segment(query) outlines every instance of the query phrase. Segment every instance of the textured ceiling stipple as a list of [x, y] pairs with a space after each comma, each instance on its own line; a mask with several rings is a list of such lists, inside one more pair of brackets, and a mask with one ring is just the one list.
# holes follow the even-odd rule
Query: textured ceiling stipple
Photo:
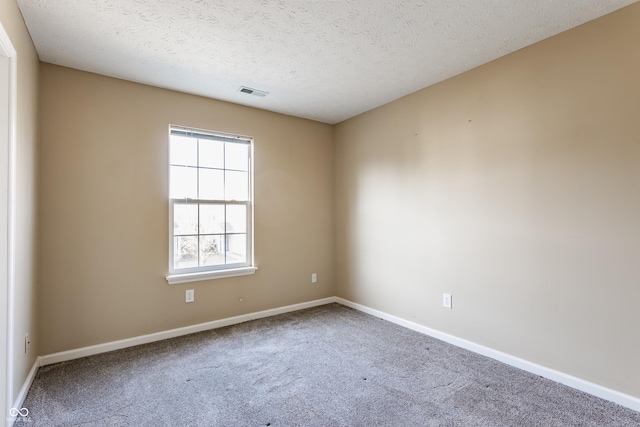
[[[628, 0], [456, 0], [446, 1], [424, 0], [28, 0], [17, 0], [42, 61], [105, 75], [330, 123], [336, 123], [448, 78], [635, 2]], [[243, 85], [270, 93], [265, 97], [248, 96], [238, 90]]]

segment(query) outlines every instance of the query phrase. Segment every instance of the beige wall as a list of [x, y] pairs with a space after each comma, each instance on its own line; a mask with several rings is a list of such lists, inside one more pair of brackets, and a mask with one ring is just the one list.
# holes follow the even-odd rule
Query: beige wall
[[[37, 197], [36, 192], [37, 132], [38, 57], [19, 10], [14, 0], [2, 0], [0, 4], [0, 20], [17, 53], [17, 83], [16, 146], [15, 157], [16, 161], [15, 182], [16, 197], [15, 204], [15, 265], [13, 319], [13, 342], [8, 344], [13, 354], [13, 383], [9, 385], [9, 401], [14, 402], [39, 352], [36, 301], [36, 261], [37, 257], [36, 228]], [[29, 354], [24, 354], [24, 336], [29, 332], [33, 340]]]
[[[50, 65], [41, 64], [41, 160], [40, 164], [41, 220], [41, 354], [48, 354], [331, 296], [335, 295], [332, 180], [332, 128], [328, 125]], [[255, 257], [259, 269], [255, 275], [168, 286], [165, 277], [168, 273], [168, 128], [169, 123], [255, 137]], [[195, 303], [185, 304], [185, 289], [195, 289]], [[318, 273], [318, 283], [311, 285], [310, 279], [313, 272]]]
[[[640, 289], [640, 28], [640, 4], [636, 4], [337, 125], [335, 131], [337, 262], [339, 296], [640, 398], [640, 341], [638, 337]], [[453, 293], [453, 310], [441, 307], [442, 292]]]

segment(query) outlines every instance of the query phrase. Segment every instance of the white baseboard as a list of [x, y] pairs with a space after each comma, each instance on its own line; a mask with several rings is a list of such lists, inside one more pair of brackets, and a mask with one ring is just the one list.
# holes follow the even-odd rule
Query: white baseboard
[[[33, 382], [38, 369], [40, 365], [41, 357], [37, 357], [16, 399], [12, 407], [20, 410], [23, 409], [23, 404], [25, 400], [29, 390]], [[17, 417], [7, 418], [7, 426], [12, 427]]]
[[335, 297], [321, 299], [247, 314], [213, 321], [151, 334], [115, 341], [47, 355], [40, 357], [40, 366], [44, 366], [52, 364], [130, 347], [199, 332], [223, 327], [304, 309], [327, 304], [332, 303], [336, 301]]
[[554, 381], [631, 409], [640, 412], [640, 398], [635, 397], [570, 375], [502, 352], [461, 338], [438, 331], [381, 311], [337, 297], [335, 302], [357, 310], [383, 319], [407, 328], [471, 351], [491, 358], [534, 374], [539, 375]]
[[218, 320], [190, 326], [131, 338], [42, 356], [37, 359], [16, 401], [15, 407], [21, 407], [39, 366], [43, 366], [143, 344], [237, 324], [245, 322], [336, 302], [343, 305], [380, 318], [457, 346], [491, 358], [526, 371], [549, 379], [639, 412], [640, 412], [640, 398], [635, 397], [567, 374], [452, 335], [444, 333], [387, 313], [337, 297], [331, 297], [312, 301]]

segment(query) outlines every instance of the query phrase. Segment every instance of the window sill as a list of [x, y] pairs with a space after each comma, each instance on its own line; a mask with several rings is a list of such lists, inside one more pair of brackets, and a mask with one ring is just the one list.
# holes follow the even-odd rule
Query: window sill
[[234, 277], [236, 276], [251, 275], [257, 271], [258, 267], [244, 267], [234, 269], [211, 271], [182, 274], [176, 274], [167, 276], [166, 279], [169, 285], [214, 279]]

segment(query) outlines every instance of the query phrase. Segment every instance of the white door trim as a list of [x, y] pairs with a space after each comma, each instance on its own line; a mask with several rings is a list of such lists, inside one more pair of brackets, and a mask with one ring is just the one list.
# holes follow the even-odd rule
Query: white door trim
[[7, 197], [0, 202], [0, 209], [6, 210], [6, 225], [7, 239], [6, 254], [0, 261], [6, 268], [0, 268], [3, 276], [0, 303], [6, 311], [5, 315], [0, 316], [1, 339], [0, 344], [1, 359], [0, 368], [5, 372], [6, 384], [0, 384], [0, 409], [0, 415], [10, 424], [9, 410], [13, 405], [14, 357], [13, 321], [14, 293], [15, 227], [15, 172], [17, 89], [17, 53], [1, 22], [0, 23], [0, 55], [8, 60], [1, 65], [8, 68], [2, 79], [0, 92], [2, 96], [1, 102], [6, 104], [6, 116], [2, 118], [0, 123], [6, 123], [7, 128], [0, 133], [0, 147], [7, 150], [7, 156], [0, 168], [4, 172], [6, 166], [6, 185]]

